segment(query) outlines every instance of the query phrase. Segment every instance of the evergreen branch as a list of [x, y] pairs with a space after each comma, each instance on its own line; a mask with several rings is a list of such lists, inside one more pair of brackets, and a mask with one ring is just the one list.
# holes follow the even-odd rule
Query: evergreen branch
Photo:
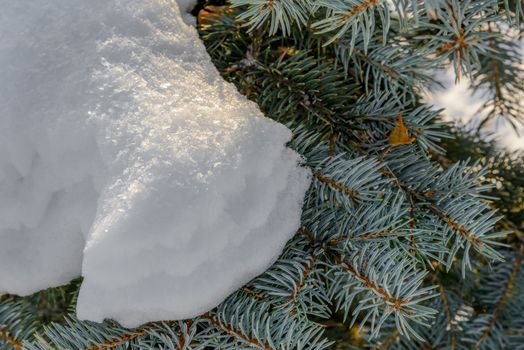
[[381, 0], [366, 0], [362, 1], [358, 0], [349, 3], [339, 0], [335, 1], [319, 0], [316, 4], [326, 12], [325, 18], [319, 20], [313, 23], [312, 27], [317, 33], [322, 34], [335, 32], [324, 45], [331, 44], [342, 37], [349, 32], [351, 33], [351, 42], [350, 47], [353, 48], [359, 34], [364, 42], [364, 51], [367, 52], [367, 46], [372, 36], [375, 24], [375, 12], [379, 14], [382, 21], [384, 38], [386, 36], [389, 25], [389, 10], [386, 4]]
[[468, 43], [465, 36], [465, 32], [464, 28], [459, 28], [458, 32], [454, 34], [451, 40], [443, 44], [439, 51], [441, 53], [453, 52], [457, 54], [460, 60], [462, 60], [466, 57], [465, 53], [469, 47]]
[[339, 183], [332, 179], [322, 175], [318, 172], [314, 172], [313, 175], [316, 179], [332, 188], [340, 191], [346, 194], [349, 198], [354, 198], [358, 196], [358, 192], [348, 187], [343, 184]]
[[384, 72], [388, 77], [396, 81], [400, 81], [401, 77], [400, 73], [394, 68], [383, 61], [379, 62], [376, 61], [367, 54], [363, 52], [357, 48], [354, 48], [354, 54], [358, 57], [363, 59], [368, 63], [372, 65], [374, 65]]
[[341, 260], [339, 256], [334, 260], [337, 264], [341, 265], [344, 270], [350, 272], [353, 276], [359, 280], [368, 288], [372, 290], [377, 294], [381, 296], [387, 303], [392, 304], [396, 311], [401, 311], [401, 307], [407, 300], [401, 300], [395, 297], [390, 294], [385, 290], [377, 285], [367, 276], [357, 271], [354, 266]]
[[269, 21], [269, 34], [274, 35], [279, 29], [284, 35], [291, 34], [291, 25], [297, 23], [303, 26], [307, 20], [307, 15], [310, 9], [308, 1], [304, 0], [232, 0], [232, 4], [236, 7], [247, 6], [239, 16], [240, 20], [246, 21], [245, 26], [249, 27], [249, 32], [262, 26]]
[[[423, 204], [428, 208], [440, 218], [444, 223], [458, 232], [468, 240], [472, 245], [476, 246], [481, 250], [484, 245], [480, 238], [476, 236], [471, 232], [466, 229], [466, 228], [450, 218], [433, 204], [425, 203]], [[420, 195], [416, 193], [415, 194], [420, 200]]]
[[366, 0], [349, 11], [346, 12], [342, 14], [342, 17], [338, 20], [339, 24], [341, 24], [349, 20], [354, 16], [359, 13], [365, 11], [365, 10], [374, 6], [378, 3], [379, 3], [379, 0]]
[[22, 344], [17, 339], [12, 336], [11, 335], [10, 331], [5, 327], [0, 327], [0, 339], [2, 339], [7, 343], [17, 350], [23, 350]]
[[[177, 350], [184, 350], [184, 349], [186, 346], [186, 335], [182, 329], [181, 328], [178, 332], [178, 345], [176, 349]], [[191, 320], [188, 320], [187, 323], [188, 329], [191, 325]]]
[[512, 268], [512, 271], [495, 306], [487, 324], [482, 331], [480, 337], [477, 342], [475, 346], [476, 349], [479, 349], [490, 333], [496, 322], [499, 315], [505, 307], [506, 301], [517, 277], [519, 272], [521, 268], [522, 263], [524, 254], [524, 245], [520, 245], [519, 249]]
[[492, 1], [475, 1], [467, 0], [463, 1], [449, 0], [437, 8], [436, 14], [438, 21], [425, 22], [421, 25], [421, 29], [431, 31], [438, 31], [429, 35], [425, 35], [419, 36], [419, 39], [428, 40], [427, 47], [442, 59], [445, 60], [449, 59], [453, 65], [458, 80], [464, 73], [471, 76], [474, 69], [480, 67], [479, 54], [490, 50], [488, 43], [489, 39], [494, 36], [481, 25], [490, 21], [494, 21], [498, 19], [498, 5]]
[[387, 231], [381, 231], [383, 232], [375, 233], [371, 233], [357, 234], [352, 236], [352, 238], [359, 239], [368, 239], [383, 238], [387, 237], [389, 232]]
[[[315, 202], [317, 206], [323, 202], [333, 208], [340, 205], [346, 208], [349, 212], [353, 212], [360, 202], [372, 202], [374, 199], [383, 195], [382, 188], [387, 182], [387, 179], [383, 178], [378, 170], [380, 166], [375, 159], [367, 159], [363, 157], [353, 158], [348, 157], [350, 154], [340, 153], [331, 157], [328, 155], [329, 151], [329, 146], [324, 149], [321, 147], [314, 150], [315, 154], [305, 154], [308, 160], [307, 165], [311, 167], [314, 179], [312, 186], [317, 192]], [[321, 157], [325, 150], [327, 158]]]
[[25, 350], [23, 344], [24, 341], [32, 338], [35, 330], [39, 325], [39, 323], [26, 300], [9, 296], [2, 295], [0, 298], [0, 344], [6, 344], [17, 350]]
[[424, 91], [434, 85], [439, 85], [429, 73], [435, 66], [435, 62], [427, 48], [423, 46], [414, 48], [409, 46], [398, 44], [406, 40], [403, 36], [390, 37], [387, 46], [379, 38], [373, 37], [367, 45], [366, 52], [363, 40], [352, 43], [348, 38], [341, 38], [332, 49], [338, 61], [342, 63], [346, 71], [352, 75], [359, 82], [363, 84], [367, 94], [377, 96], [387, 94], [390, 101], [395, 100], [407, 102], [416, 102], [417, 92]]
[[142, 328], [134, 330], [130, 333], [120, 335], [120, 336], [104, 340], [98, 344], [84, 348], [84, 350], [108, 350], [113, 349], [123, 344], [145, 335], [152, 330], [152, 326], [147, 326]]
[[270, 310], [276, 310], [284, 315], [293, 316], [298, 314], [305, 315], [310, 315], [323, 318], [328, 318], [330, 313], [329, 306], [330, 302], [326, 294], [323, 282], [321, 280], [323, 262], [321, 258], [322, 251], [311, 247], [310, 241], [302, 239], [305, 229], [301, 229], [293, 240], [294, 245], [290, 246], [276, 263], [265, 273], [252, 281], [251, 284], [258, 293], [248, 293], [254, 295], [263, 293], [264, 301], [270, 304]]
[[218, 319], [213, 316], [208, 312], [201, 316], [207, 320], [215, 327], [225, 333], [235, 338], [248, 345], [253, 346], [260, 349], [267, 350], [274, 350], [267, 341], [261, 341], [251, 336], [244, 333], [238, 329], [234, 329], [233, 327], [222, 324]]
[[203, 320], [199, 317], [190, 320], [161, 322], [161, 324], [155, 323], [151, 324], [152, 328], [148, 333], [135, 344], [131, 343], [128, 347], [147, 350], [152, 348], [177, 350], [196, 349], [204, 349], [209, 342], [208, 335], [202, 327]]
[[[443, 210], [438, 207], [435, 203], [442, 203], [446, 196], [439, 198], [433, 198], [435, 194], [433, 191], [425, 191], [421, 193], [413, 189], [398, 176], [394, 172], [389, 161], [379, 159], [379, 163], [385, 163], [385, 167], [381, 169], [381, 173], [386, 176], [390, 177], [400, 190], [409, 198], [413, 198], [419, 205], [428, 209], [435, 214], [440, 221], [455, 231], [475, 248], [478, 252], [491, 259], [502, 260], [502, 255], [495, 250], [491, 245], [497, 245], [492, 239], [505, 235], [505, 233], [492, 233], [484, 236], [484, 233], [491, 229], [500, 218], [493, 218], [494, 211], [486, 212], [487, 206], [488, 205], [463, 192], [475, 183], [476, 176], [465, 176], [462, 181], [457, 184], [461, 190], [461, 195], [457, 197], [450, 196], [451, 200], [445, 203], [449, 210], [462, 214], [461, 216], [467, 218], [476, 218], [475, 223], [482, 223], [479, 225], [473, 225], [479, 232], [474, 232], [466, 228], [464, 224], [458, 221]], [[432, 186], [439, 183], [439, 178], [448, 176], [450, 174], [439, 172], [435, 173], [436, 179], [427, 175], [427, 169], [423, 175], [426, 180], [416, 179], [419, 186], [430, 180]], [[448, 269], [452, 261], [452, 258], [462, 245], [460, 241], [456, 241], [448, 260]], [[409, 168], [408, 163], [405, 159], [401, 158], [394, 159], [399, 165], [403, 164], [399, 171]], [[465, 266], [469, 264], [469, 255], [465, 254], [463, 261], [463, 274], [465, 274]], [[463, 168], [457, 166], [450, 168], [450, 173], [454, 173]], [[482, 187], [477, 186], [475, 191]], [[464, 173], [463, 169], [458, 173]], [[466, 252], [469, 250], [466, 246]]]
[[[102, 350], [119, 349], [123, 347], [134, 346], [140, 346], [141, 344], [151, 342], [150, 337], [159, 337], [158, 332], [161, 328], [161, 324], [152, 323], [136, 329], [129, 329], [123, 328], [116, 323], [112, 321], [101, 323], [97, 323], [79, 320], [71, 315], [60, 323], [56, 322], [51, 324], [45, 328], [41, 335], [37, 333], [34, 341], [23, 343], [30, 350], [70, 349], [97, 350]], [[165, 343], [172, 343], [168, 339]], [[159, 340], [163, 342], [164, 338]]]
[[366, 322], [370, 321], [371, 337], [376, 337], [384, 322], [393, 314], [395, 318], [398, 331], [408, 337], [413, 336], [421, 340], [420, 335], [409, 323], [427, 325], [426, 321], [434, 316], [434, 309], [420, 305], [424, 301], [436, 296], [430, 292], [434, 287], [419, 288], [426, 273], [417, 271], [413, 263], [405, 260], [397, 251], [389, 251], [385, 248], [378, 249], [373, 245], [367, 244], [350, 253], [349, 260], [340, 253], [334, 252], [330, 253], [338, 271], [335, 271], [331, 286], [333, 295], [337, 303], [337, 308], [343, 308], [347, 312], [358, 294], [365, 293], [353, 312], [353, 323], [361, 312], [365, 314], [361, 323], [361, 327]]
[[316, 255], [312, 255], [308, 262], [308, 263], [304, 271], [300, 277], [299, 281], [295, 286], [290, 299], [291, 302], [296, 300], [297, 296], [306, 283], [306, 280], [310, 274], [314, 265], [316, 262], [318, 258]]
[[479, 238], [474, 235], [456, 222], [448, 217], [447, 215], [437, 208], [434, 204], [430, 203], [426, 203], [427, 192], [422, 194], [408, 188], [409, 187], [400, 180], [391, 170], [387, 169], [383, 169], [381, 174], [391, 177], [397, 185], [399, 189], [405, 193], [411, 200], [415, 199], [419, 202], [422, 202], [422, 205], [426, 207], [436, 214], [438, 218], [442, 220], [443, 223], [456, 230], [461, 234], [468, 240], [473, 244], [480, 244], [482, 243]]
[[[365, 174], [367, 178], [374, 178], [378, 174], [382, 173], [384, 175], [383, 169], [375, 165], [373, 168], [361, 173], [357, 170], [362, 166], [355, 162], [360, 158], [357, 158], [348, 163], [348, 171], [341, 172], [340, 164], [337, 168], [337, 172], [326, 172], [332, 176], [323, 175], [323, 183], [329, 183], [331, 188], [337, 188], [335, 192], [339, 192], [345, 195], [350, 201], [341, 197], [335, 202], [333, 198], [339, 198], [329, 193], [323, 194], [324, 189], [320, 188], [320, 198], [325, 198], [331, 202], [340, 203], [344, 205], [352, 216], [358, 215], [358, 219], [347, 221], [343, 221], [340, 225], [344, 228], [352, 228], [355, 233], [351, 234], [345, 233], [341, 234], [345, 229], [339, 231], [333, 230], [335, 234], [327, 239], [335, 242], [344, 241], [352, 239], [374, 239], [384, 241], [393, 240], [394, 244], [402, 245], [403, 236], [402, 232], [392, 227], [385, 226], [383, 227], [360, 227], [362, 223], [369, 222], [379, 223], [386, 218], [390, 218], [394, 220], [390, 223], [397, 221], [391, 215], [396, 205], [391, 204], [391, 207], [386, 206], [382, 209], [374, 206], [366, 207], [369, 209], [358, 209], [360, 205], [351, 201], [352, 197], [350, 195], [354, 192], [362, 193], [361, 189], [355, 190], [353, 183], [358, 183], [358, 175], [353, 178], [351, 174], [356, 172], [356, 174]], [[421, 257], [431, 257], [438, 259], [434, 252], [440, 249], [435, 249], [434, 245], [438, 239], [433, 235], [429, 235], [420, 230], [416, 226], [412, 216], [411, 221], [404, 221], [405, 223], [409, 222], [410, 229], [408, 247], [414, 257], [421, 253]], [[332, 215], [326, 216], [326, 213], [320, 212], [310, 219], [318, 229], [314, 231], [327, 232], [333, 224], [329, 221]], [[365, 191], [370, 193], [365, 198], [365, 202], [372, 202], [379, 198], [383, 198], [383, 203], [387, 203], [390, 201], [386, 199], [389, 195], [384, 196], [384, 191], [387, 187], [387, 181], [382, 184], [385, 187], [379, 186], [375, 187], [373, 197], [369, 188]], [[339, 217], [345, 215], [342, 211], [339, 215], [334, 214], [334, 217]], [[420, 247], [417, 241], [417, 237], [420, 237], [420, 243], [424, 245]], [[373, 181], [374, 185], [379, 185], [378, 179]], [[339, 156], [336, 156], [332, 159], [344, 159]], [[367, 161], [376, 162], [370, 157]], [[325, 227], [318, 225], [324, 225], [324, 217], [326, 218]], [[414, 205], [412, 200], [406, 195], [410, 199], [410, 203]], [[338, 174], [344, 174], [343, 178]], [[363, 165], [366, 162], [360, 161]], [[413, 206], [411, 213], [413, 216]], [[396, 213], [400, 216], [401, 212]], [[323, 205], [319, 203], [316, 205]]]
[[255, 292], [252, 288], [253, 287], [248, 286], [244, 286], [243, 288], [242, 286], [242, 290], [253, 297], [258, 300], [260, 300], [264, 299], [265, 295], [264, 294], [259, 292]]
[[[366, 310], [366, 315], [361, 324], [362, 325], [371, 317], [372, 336], [376, 336], [381, 325], [391, 313], [395, 314], [399, 329], [405, 335], [419, 337], [414, 329], [406, 323], [406, 318], [424, 324], [424, 320], [432, 314], [432, 310], [419, 305], [419, 303], [435, 296], [429, 293], [432, 288], [417, 289], [424, 275], [413, 270], [414, 266], [400, 259], [394, 269], [399, 273], [394, 277], [384, 275], [388, 269], [383, 266], [394, 264], [396, 260], [394, 252], [389, 252], [366, 245], [360, 247], [358, 252], [352, 251], [350, 255], [353, 263], [344, 258], [346, 250], [336, 246], [331, 240], [326, 244], [316, 238], [315, 234], [304, 228], [301, 233], [309, 239], [314, 246], [323, 246], [328, 257], [337, 265], [338, 269], [352, 277], [348, 280], [344, 274], [335, 273], [332, 283], [332, 297], [339, 302], [337, 308], [342, 307], [348, 311], [353, 300], [358, 293], [366, 292], [367, 294], [353, 313], [353, 323], [360, 312]], [[397, 288], [387, 283], [395, 283], [390, 278], [397, 282], [402, 281], [398, 284], [407, 287], [395, 290], [399, 295], [389, 292]], [[383, 307], [384, 312], [378, 321], [376, 320], [378, 309]], [[369, 250], [373, 251], [372, 256], [368, 258], [365, 253]], [[376, 300], [377, 297], [383, 301]], [[371, 304], [366, 306], [366, 302]]]
[[[248, 75], [258, 75], [261, 93], [258, 99], [260, 106], [276, 119], [286, 123], [296, 113], [307, 116], [307, 119], [322, 127], [328, 127], [331, 132], [345, 131], [355, 118], [344, 106], [354, 100], [357, 87], [352, 81], [348, 79], [342, 69], [334, 69], [332, 64], [323, 63], [303, 52], [299, 52], [282, 61], [273, 62], [269, 65], [257, 61], [255, 70], [244, 67]], [[278, 97], [274, 94], [278, 92]]]

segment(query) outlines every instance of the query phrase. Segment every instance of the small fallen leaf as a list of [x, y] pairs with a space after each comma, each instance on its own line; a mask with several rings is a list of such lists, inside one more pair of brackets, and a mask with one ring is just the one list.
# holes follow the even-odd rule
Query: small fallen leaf
[[389, 142], [391, 146], [405, 145], [413, 143], [416, 139], [416, 137], [410, 137], [408, 128], [404, 122], [403, 117], [400, 115], [397, 120], [395, 128], [391, 132], [389, 136]]

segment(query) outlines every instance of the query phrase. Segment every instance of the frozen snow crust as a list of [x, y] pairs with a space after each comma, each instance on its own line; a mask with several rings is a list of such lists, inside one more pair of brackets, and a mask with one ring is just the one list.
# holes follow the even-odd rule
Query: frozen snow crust
[[82, 273], [84, 277], [77, 308], [79, 318], [97, 321], [112, 317], [126, 326], [136, 326], [147, 321], [190, 318], [219, 304], [225, 297], [271, 265], [299, 225], [302, 201], [309, 182], [309, 172], [300, 166], [298, 154], [284, 146], [291, 136], [289, 129], [263, 116], [256, 105], [239, 94], [234, 86], [224, 81], [212, 64], [194, 28], [184, 22], [176, 2], [165, 0], [33, 0], [29, 1], [2, 1], [0, 26], [0, 292], [26, 295], [41, 289], [65, 283]]

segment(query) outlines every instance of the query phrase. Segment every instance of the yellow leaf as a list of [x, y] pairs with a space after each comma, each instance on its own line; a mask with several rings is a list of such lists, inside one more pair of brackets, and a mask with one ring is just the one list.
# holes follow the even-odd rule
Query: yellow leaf
[[413, 143], [416, 139], [416, 137], [410, 137], [408, 129], [404, 121], [402, 116], [400, 115], [397, 120], [395, 128], [391, 132], [389, 136], [389, 141], [391, 146], [405, 145]]

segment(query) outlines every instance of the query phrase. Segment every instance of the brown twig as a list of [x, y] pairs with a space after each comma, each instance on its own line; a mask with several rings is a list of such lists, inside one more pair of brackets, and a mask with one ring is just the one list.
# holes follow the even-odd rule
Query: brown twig
[[454, 51], [458, 51], [461, 59], [462, 57], [462, 51], [463, 49], [467, 49], [469, 46], [465, 39], [465, 32], [463, 28], [460, 28], [458, 33], [455, 38], [455, 41], [443, 44], [441, 48], [441, 52], [445, 52], [453, 49]]
[[262, 300], [264, 298], [264, 294], [259, 292], [255, 292], [252, 287], [245, 285], [247, 286], [242, 287], [242, 290], [247, 293], [251, 295], [256, 299], [258, 300]]
[[337, 258], [336, 262], [341, 265], [344, 270], [349, 272], [355, 277], [361, 281], [364, 285], [370, 289], [372, 289], [375, 293], [379, 295], [388, 302], [391, 303], [396, 311], [400, 311], [402, 305], [405, 301], [397, 298], [389, 293], [385, 290], [377, 285], [368, 277], [360, 272], [352, 265], [346, 262], [342, 261]]
[[296, 284], [292, 294], [290, 302], [294, 301], [302, 288], [304, 287], [306, 280], [311, 272], [314, 265], [317, 259], [317, 255], [312, 255], [308, 262], [304, 271], [300, 277], [300, 281]]
[[400, 79], [400, 74], [392, 67], [388, 65], [383, 62], [377, 62], [373, 60], [373, 59], [356, 48], [352, 49], [354, 50], [355, 54], [371, 64], [375, 64], [379, 67], [391, 78], [397, 81]]
[[127, 342], [135, 339], [146, 334], [150, 329], [151, 331], [151, 326], [147, 326], [140, 329], [135, 330], [134, 332], [129, 334], [123, 335], [117, 338], [109, 339], [98, 345], [87, 347], [83, 350], [109, 350]]
[[[479, 238], [455, 221], [449, 217], [443, 212], [433, 204], [429, 203], [423, 203], [422, 205], [426, 207], [434, 213], [441, 220], [449, 226], [456, 230], [461, 234], [472, 244], [476, 246], [481, 246], [484, 244]], [[381, 172], [384, 175], [392, 178], [397, 185], [410, 199], [410, 202], [414, 198], [418, 201], [422, 201], [426, 198], [433, 196], [432, 192], [419, 193], [412, 190], [403, 185], [396, 175], [389, 170], [383, 168]]]
[[[182, 350], [185, 348], [186, 344], [186, 340], [184, 334], [184, 332], [180, 328], [178, 335], [178, 342], [179, 344], [176, 350]], [[185, 321], [186, 324], [188, 329], [191, 327], [192, 323], [192, 321], [190, 320]]]
[[465, 237], [468, 241], [474, 245], [481, 246], [484, 244], [480, 239], [458, 223], [450, 218], [444, 213], [438, 209], [435, 205], [431, 204], [424, 205], [427, 207], [444, 222], [449, 226], [453, 228]]
[[275, 0], [267, 0], [265, 4], [262, 6], [262, 10], [273, 9], [273, 8], [275, 4]]
[[208, 312], [202, 316], [206, 319], [215, 327], [228, 334], [229, 335], [234, 337], [244, 342], [257, 347], [261, 349], [268, 350], [274, 350], [267, 341], [263, 342], [249, 335], [244, 334], [241, 330], [238, 330], [226, 325], [222, 324], [219, 320], [214, 317]]
[[17, 339], [12, 336], [9, 330], [5, 327], [1, 328], [0, 329], [0, 339], [2, 339], [13, 347], [17, 350], [23, 350], [22, 344]]
[[352, 18], [354, 16], [364, 11], [369, 8], [373, 7], [375, 4], [379, 3], [379, 0], [368, 0], [355, 7], [349, 11], [343, 14], [342, 18], [338, 19], [338, 24], [341, 24]]
[[341, 191], [347, 195], [352, 198], [354, 198], [358, 195], [357, 191], [350, 188], [330, 178], [323, 175], [318, 172], [313, 172], [313, 176], [321, 182], [333, 188]]
[[387, 236], [390, 232], [386, 230], [378, 233], [370, 233], [372, 232], [366, 233], [358, 234], [350, 236], [344, 236], [336, 237], [328, 241], [327, 245], [330, 246], [335, 246], [342, 242], [343, 242], [349, 239], [366, 239], [383, 238], [387, 237]]

